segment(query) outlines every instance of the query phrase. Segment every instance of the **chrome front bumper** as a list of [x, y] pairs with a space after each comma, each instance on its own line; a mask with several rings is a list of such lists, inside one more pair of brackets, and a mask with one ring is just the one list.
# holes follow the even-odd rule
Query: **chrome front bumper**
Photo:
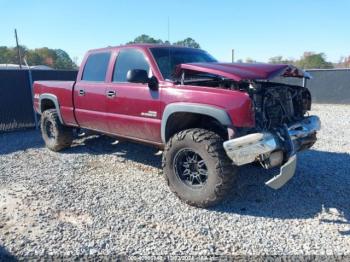
[[[223, 145], [226, 152], [235, 165], [239, 166], [250, 163], [262, 158], [267, 159], [272, 152], [280, 150], [281, 151], [286, 152], [289, 157], [281, 168], [281, 173], [267, 182], [266, 184], [272, 188], [277, 189], [281, 187], [294, 175], [296, 167], [296, 152], [304, 149], [303, 145], [303, 141], [314, 134], [320, 129], [321, 125], [320, 119], [316, 116], [310, 116], [286, 128], [286, 132], [284, 134], [267, 132], [251, 134], [226, 141], [225, 141]], [[286, 144], [289, 144], [288, 148], [286, 148]]]

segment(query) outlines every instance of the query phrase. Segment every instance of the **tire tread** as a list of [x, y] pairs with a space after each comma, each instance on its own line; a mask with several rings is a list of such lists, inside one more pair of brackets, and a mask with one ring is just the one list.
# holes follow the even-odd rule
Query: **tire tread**
[[[235, 180], [236, 169], [233, 165], [231, 161], [227, 156], [222, 144], [224, 144], [220, 136], [214, 132], [199, 128], [194, 128], [181, 131], [170, 138], [164, 149], [162, 161], [163, 175], [165, 179], [167, 184], [172, 192], [185, 203], [193, 206], [202, 207], [207, 207], [215, 205], [219, 203], [224, 197], [230, 193], [233, 184]], [[186, 137], [191, 137], [194, 142], [199, 143], [205, 143], [205, 147], [208, 154], [212, 157], [216, 159], [216, 165], [215, 167], [220, 178], [218, 183], [215, 185], [214, 194], [211, 198], [207, 198], [200, 201], [193, 201], [183, 198], [177, 193], [175, 189], [169, 181], [169, 179], [165, 171], [166, 166], [169, 161], [167, 161], [166, 156], [173, 144], [184, 139]]]
[[72, 128], [62, 125], [59, 119], [58, 114], [56, 109], [49, 109], [45, 111], [44, 110], [42, 117], [41, 126], [41, 130], [42, 134], [46, 133], [44, 123], [43, 125], [44, 121], [45, 118], [49, 120], [53, 125], [57, 132], [57, 136], [54, 142], [55, 143], [50, 143], [44, 135], [43, 134], [43, 138], [48, 148], [53, 151], [57, 152], [62, 150], [63, 149], [71, 146], [73, 139], [73, 135]]

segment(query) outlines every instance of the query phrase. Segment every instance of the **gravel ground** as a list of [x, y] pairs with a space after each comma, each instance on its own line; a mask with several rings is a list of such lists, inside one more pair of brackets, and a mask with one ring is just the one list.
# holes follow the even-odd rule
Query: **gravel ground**
[[247, 166], [240, 170], [237, 185], [232, 194], [219, 206], [209, 209], [194, 208], [182, 203], [169, 191], [161, 175], [160, 164], [161, 157], [155, 155], [156, 150], [145, 146], [124, 142], [112, 144], [114, 140], [101, 136], [91, 136], [77, 140], [71, 148], [60, 153], [54, 153], [45, 148], [39, 132], [33, 131], [17, 132], [0, 135], [0, 253], [6, 252], [15, 256], [42, 255], [82, 255], [91, 254], [147, 255], [151, 254], [164, 255], [267, 255], [306, 255], [317, 254], [350, 255], [350, 119], [350, 106], [334, 105], [315, 105], [312, 113], [320, 116], [323, 124], [318, 141], [313, 150], [299, 154], [297, 173], [287, 185], [278, 191], [267, 188], [264, 183], [272, 173], [252, 166]]

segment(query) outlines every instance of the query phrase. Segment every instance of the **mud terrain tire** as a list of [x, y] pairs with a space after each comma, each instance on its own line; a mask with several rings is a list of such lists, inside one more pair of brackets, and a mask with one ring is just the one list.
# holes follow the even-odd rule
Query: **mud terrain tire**
[[[201, 207], [207, 207], [215, 205], [221, 201], [230, 192], [234, 182], [237, 169], [227, 156], [223, 148], [223, 141], [221, 137], [214, 132], [203, 129], [196, 128], [182, 131], [172, 136], [164, 148], [162, 163], [163, 173], [169, 187], [181, 200], [190, 205]], [[205, 174], [198, 179], [199, 174]], [[198, 161], [197, 162], [193, 161], [195, 157]], [[195, 185], [196, 181], [199, 185]]]
[[72, 144], [73, 136], [73, 132], [72, 128], [67, 127], [61, 124], [56, 109], [50, 109], [45, 111], [44, 111], [41, 117], [41, 130], [43, 139], [47, 147], [51, 150], [56, 152], [68, 147]]

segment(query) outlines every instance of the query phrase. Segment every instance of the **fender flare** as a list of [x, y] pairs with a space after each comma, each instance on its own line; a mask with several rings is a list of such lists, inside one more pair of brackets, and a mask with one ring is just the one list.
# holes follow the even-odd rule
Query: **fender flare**
[[178, 102], [167, 105], [164, 110], [161, 123], [161, 138], [163, 143], [166, 144], [166, 128], [167, 122], [169, 118], [172, 114], [181, 112], [186, 113], [194, 113], [209, 116], [215, 119], [224, 126], [228, 126], [232, 125], [231, 119], [225, 110], [218, 108], [214, 106], [192, 103], [181, 102]]
[[42, 100], [47, 99], [53, 102], [57, 111], [58, 117], [62, 125], [63, 124], [64, 124], [62, 116], [61, 117], [60, 107], [59, 105], [57, 96], [48, 93], [44, 93], [39, 96], [39, 113], [42, 114], [43, 112], [41, 110], [41, 104]]

